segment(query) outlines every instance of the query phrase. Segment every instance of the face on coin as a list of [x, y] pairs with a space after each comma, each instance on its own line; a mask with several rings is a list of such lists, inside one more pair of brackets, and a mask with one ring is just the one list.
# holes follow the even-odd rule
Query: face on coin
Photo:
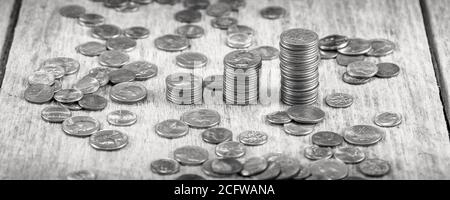
[[280, 38], [282, 43], [283, 43], [296, 46], [307, 46], [313, 43], [318, 40], [318, 34], [310, 30], [297, 28], [299, 29], [291, 29], [286, 31], [281, 34]]
[[187, 38], [192, 39], [198, 38], [202, 37], [205, 33], [205, 30], [201, 27], [197, 25], [188, 24], [180, 27], [175, 30], [176, 34], [181, 35]]
[[177, 161], [176, 161], [172, 159], [160, 159], [152, 161], [150, 167], [152, 172], [161, 175], [169, 175], [178, 173], [180, 169], [180, 166]]
[[378, 69], [377, 65], [371, 62], [365, 61], [355, 61], [357, 62], [350, 63], [347, 67], [347, 74], [353, 77], [358, 78], [370, 78], [376, 75], [378, 71]]
[[226, 141], [217, 145], [215, 151], [217, 156], [227, 158], [238, 158], [244, 156], [246, 152], [246, 148], [245, 147], [242, 143], [238, 142], [230, 141]]
[[68, 118], [72, 116], [72, 114], [70, 110], [61, 106], [50, 106], [45, 108], [41, 111], [41, 115], [42, 119], [48, 122], [55, 123], [61, 123]]
[[260, 131], [244, 131], [246, 132], [242, 132], [239, 136], [239, 140], [242, 144], [250, 146], [259, 146], [264, 144], [267, 143], [268, 139], [268, 135], [264, 132]]
[[68, 5], [61, 8], [60, 7], [59, 14], [62, 16], [69, 18], [77, 18], [83, 15], [86, 11], [87, 10], [83, 7], [78, 5]]
[[96, 174], [94, 172], [87, 170], [82, 170], [78, 171], [71, 172], [66, 176], [66, 180], [96, 180]]
[[243, 168], [239, 175], [241, 175], [245, 177], [247, 177], [255, 175], [261, 173], [267, 169], [268, 165], [268, 163], [266, 159], [262, 157], [252, 157], [248, 159], [247, 159], [243, 165]]
[[107, 100], [103, 97], [99, 95], [93, 94], [86, 94], [88, 95], [84, 95], [82, 99], [79, 102], [79, 104], [83, 109], [92, 111], [96, 111], [103, 110], [107, 105]]
[[83, 55], [92, 57], [94, 56], [98, 56], [105, 51], [106, 51], [106, 45], [102, 43], [98, 42], [89, 42], [81, 44], [77, 47], [76, 48], [76, 49], [79, 53]]
[[196, 128], [210, 128], [215, 126], [219, 124], [221, 119], [220, 115], [217, 111], [206, 109], [197, 109], [199, 110], [195, 110], [184, 113], [181, 117], [182, 122], [183, 121], [191, 127]]
[[82, 91], [81, 91], [77, 89], [63, 89], [54, 94], [54, 99], [59, 102], [64, 103], [73, 103], [78, 101], [82, 99], [83, 95]]
[[274, 124], [286, 124], [292, 121], [292, 120], [285, 111], [278, 111], [271, 113], [267, 115], [266, 116], [266, 120], [271, 123]]
[[358, 61], [364, 61], [365, 59], [365, 57], [363, 56], [349, 56], [341, 54], [338, 54], [336, 58], [336, 62], [340, 65], [342, 66], [346, 66], [350, 64], [351, 63]]
[[136, 79], [136, 73], [132, 71], [127, 69], [122, 68], [117, 70], [112, 71], [108, 74], [111, 83], [116, 84], [135, 81], [134, 80]]
[[326, 51], [335, 50], [343, 48], [347, 46], [349, 41], [348, 37], [346, 36], [334, 34], [335, 35], [330, 35], [323, 38], [319, 40], [319, 48]]
[[363, 55], [370, 51], [372, 48], [371, 43], [370, 41], [358, 38], [351, 38], [353, 39], [349, 39], [348, 45], [346, 47], [339, 49], [338, 48], [338, 52], [345, 55], [354, 56], [359, 55]]
[[150, 32], [147, 28], [138, 26], [134, 26], [136, 27], [131, 27], [124, 30], [124, 35], [129, 38], [134, 39], [144, 39], [149, 37], [150, 33]]
[[33, 74], [28, 77], [28, 81], [29, 85], [37, 85], [39, 84], [48, 85], [50, 86], [54, 84], [55, 78], [53, 74], [46, 71], [34, 71]]
[[118, 103], [136, 103], [143, 100], [147, 97], [147, 89], [141, 84], [134, 82], [123, 82], [125, 83], [120, 83], [113, 86], [110, 91], [110, 99]]
[[347, 164], [356, 164], [362, 162], [365, 158], [365, 154], [359, 149], [355, 147], [340, 147], [342, 148], [337, 148], [335, 151], [334, 156], [336, 159], [341, 161]]
[[382, 140], [385, 134], [382, 130], [373, 126], [367, 125], [357, 125], [345, 129], [344, 132], [344, 140], [351, 144], [361, 146], [367, 146], [375, 144]]
[[389, 112], [386, 112], [379, 114], [375, 117], [374, 122], [377, 126], [384, 127], [395, 127], [401, 124], [402, 122], [402, 116], [398, 113]]
[[391, 169], [389, 162], [381, 159], [366, 159], [365, 161], [361, 162], [358, 166], [358, 170], [363, 174], [367, 176], [376, 177], [380, 177], [386, 175], [390, 172], [390, 167]]
[[174, 152], [174, 159], [178, 161], [180, 163], [184, 165], [194, 166], [196, 165], [200, 165], [207, 161], [209, 156], [209, 155], [208, 151], [200, 147], [196, 146], [183, 146], [185, 147], [177, 148]]
[[243, 166], [239, 161], [233, 158], [223, 158], [219, 159], [215, 159], [211, 164], [212, 170], [217, 173], [219, 174], [230, 175], [239, 173], [242, 170]]
[[186, 52], [176, 56], [176, 64], [180, 67], [184, 68], [189, 69], [201, 68], [206, 66], [208, 62], [208, 59], [204, 54], [196, 52]]
[[336, 133], [329, 131], [322, 131], [314, 134], [311, 138], [313, 143], [319, 146], [328, 147], [333, 147], [341, 145], [343, 142], [343, 137], [340, 135]]
[[89, 136], [93, 134], [100, 129], [100, 123], [95, 119], [91, 117], [87, 116], [74, 116], [69, 118], [68, 118], [63, 122], [62, 127], [63, 131], [67, 134], [72, 136], [83, 137]]
[[88, 76], [86, 76], [81, 79], [77, 81], [77, 83], [73, 86], [74, 88], [79, 90], [84, 94], [89, 94], [97, 92], [100, 87], [100, 82], [95, 78]]
[[391, 41], [384, 39], [375, 39], [370, 41], [371, 43], [372, 48], [367, 54], [368, 56], [372, 56], [379, 57], [388, 55], [394, 52], [395, 46], [395, 44]]
[[94, 38], [102, 39], [103, 40], [107, 40], [112, 38], [116, 38], [120, 36], [122, 32], [122, 30], [118, 27], [114, 25], [107, 24], [103, 24], [95, 27], [91, 30], [91, 33]]
[[130, 111], [126, 110], [117, 110], [112, 112], [107, 115], [107, 119], [108, 123], [114, 126], [130, 126], [136, 123], [137, 121], [137, 115], [134, 113]]
[[286, 133], [293, 136], [305, 136], [311, 134], [314, 130], [315, 125], [306, 125], [292, 122], [290, 123], [284, 124], [284, 128], [283, 126], [285, 133]]
[[261, 46], [249, 51], [261, 56], [262, 60], [272, 60], [278, 58], [279, 56], [280, 51], [276, 48], [271, 46]]
[[128, 143], [128, 136], [121, 132], [116, 130], [102, 130], [96, 132], [90, 136], [89, 140], [89, 144], [95, 149], [103, 151], [112, 151], [121, 149], [125, 147]]
[[333, 151], [329, 148], [314, 146], [310, 146], [304, 149], [304, 156], [309, 159], [312, 160], [330, 159], [333, 155]]
[[52, 87], [48, 85], [39, 84], [35, 85], [29, 85], [25, 91], [24, 94], [25, 101], [26, 100], [31, 103], [42, 104], [48, 102], [53, 98], [54, 94], [54, 92], [53, 87]]
[[260, 56], [254, 53], [242, 50], [238, 50], [231, 52], [225, 56], [224, 61], [226, 65], [232, 66], [237, 69], [246, 69], [251, 68], [261, 63], [262, 59]]
[[287, 112], [290, 118], [299, 123], [314, 124], [316, 124], [322, 122], [325, 117], [325, 113], [319, 108], [312, 106], [307, 106], [302, 105], [298, 106], [294, 106], [288, 109]]
[[161, 50], [170, 52], [181, 51], [186, 49], [189, 48], [190, 45], [188, 40], [184, 37], [179, 35], [175, 35], [169, 34], [170, 35], [166, 35], [156, 38], [154, 42], [156, 47]]
[[343, 93], [335, 93], [328, 95], [325, 99], [326, 104], [331, 107], [336, 108], [345, 108], [350, 107], [353, 103], [354, 99], [351, 95]]
[[137, 42], [133, 39], [126, 37], [115, 37], [117, 38], [112, 38], [107, 40], [106, 43], [107, 48], [110, 50], [115, 50], [120, 51], [127, 52], [131, 51], [135, 49], [137, 45]]
[[73, 58], [61, 57], [55, 57], [57, 58], [53, 58], [46, 60], [42, 63], [41, 62], [41, 67], [50, 66], [60, 66], [64, 68], [65, 70], [65, 74], [68, 75], [73, 74], [79, 71], [80, 65], [80, 63], [74, 59]]
[[100, 65], [110, 67], [116, 68], [120, 68], [121, 67], [129, 62], [130, 58], [127, 54], [121, 51], [117, 51], [111, 50], [113, 51], [106, 51], [99, 55], [98, 59]]
[[311, 164], [310, 169], [312, 175], [314, 176], [318, 176], [323, 177], [323, 180], [339, 180], [343, 179], [348, 176], [348, 167], [342, 162], [337, 160], [329, 159], [324, 159], [315, 162]]
[[263, 18], [270, 19], [277, 19], [281, 18], [285, 16], [287, 12], [285, 8], [278, 6], [270, 6], [261, 10], [260, 13]]
[[233, 136], [232, 132], [229, 129], [217, 127], [215, 128], [209, 128], [202, 132], [202, 137], [203, 141], [204, 141], [211, 144], [218, 144], [223, 142], [232, 140], [232, 136]]
[[171, 139], [178, 138], [182, 137], [188, 134], [189, 130], [189, 127], [183, 122], [179, 120], [174, 119], [170, 119], [165, 121], [164, 121], [157, 124], [155, 128], [157, 134], [162, 137]]
[[400, 71], [400, 67], [397, 65], [393, 63], [377, 63], [378, 71], [376, 75], [376, 76], [380, 78], [391, 78], [399, 75]]

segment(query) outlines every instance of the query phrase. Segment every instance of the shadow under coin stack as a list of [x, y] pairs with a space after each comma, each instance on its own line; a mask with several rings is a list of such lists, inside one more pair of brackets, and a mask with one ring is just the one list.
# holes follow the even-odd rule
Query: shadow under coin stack
[[281, 100], [288, 105], [307, 105], [316, 103], [318, 97], [319, 79], [318, 67], [320, 63], [320, 57], [318, 45], [319, 36], [315, 32], [304, 29], [291, 29], [282, 33], [280, 37], [280, 57], [281, 79]]
[[166, 77], [166, 97], [169, 102], [176, 104], [183, 105], [202, 104], [203, 86], [203, 82], [202, 78], [194, 75], [190, 73], [176, 73]]
[[230, 53], [225, 56], [224, 61], [224, 74], [223, 78], [224, 86], [224, 101], [226, 104], [239, 105], [244, 105], [257, 104], [259, 97], [259, 85], [260, 71], [262, 64], [262, 58], [258, 55], [254, 53], [243, 50], [238, 50]]

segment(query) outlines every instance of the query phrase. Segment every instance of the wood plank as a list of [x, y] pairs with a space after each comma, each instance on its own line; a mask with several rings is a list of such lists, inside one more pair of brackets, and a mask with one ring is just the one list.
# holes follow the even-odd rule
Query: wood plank
[[7, 51], [6, 51], [8, 47], [4, 45], [7, 43], [8, 28], [12, 20], [11, 16], [13, 9], [15, 0], [4, 0], [6, 1], [2, 1], [2, 5], [0, 8], [0, 14], [1, 12], [3, 17], [0, 18], [0, 88], [1, 86], [1, 81], [4, 74], [4, 68], [6, 64], [4, 61]]
[[[89, 1], [61, 0], [24, 0], [0, 98], [2, 103], [0, 107], [4, 114], [0, 116], [0, 177], [7, 179], [59, 179], [72, 170], [89, 169], [97, 172], [101, 179], [171, 179], [176, 176], [157, 176], [149, 170], [150, 161], [160, 158], [171, 157], [175, 148], [190, 144], [201, 146], [210, 151], [210, 158], [214, 157], [214, 146], [203, 143], [200, 137], [201, 130], [192, 129], [188, 137], [172, 140], [160, 138], [154, 132], [154, 125], [160, 121], [171, 118], [179, 118], [183, 112], [196, 108], [208, 108], [216, 110], [222, 115], [221, 126], [229, 128], [237, 135], [244, 130], [260, 130], [268, 133], [271, 139], [266, 145], [248, 148], [247, 157], [273, 152], [283, 152], [300, 159], [303, 164], [311, 163], [303, 157], [303, 149], [311, 143], [310, 137], [293, 137], [285, 135], [280, 127], [266, 124], [263, 116], [269, 112], [288, 108], [278, 102], [266, 105], [247, 106], [227, 106], [210, 103], [202, 106], [176, 106], [165, 101], [164, 79], [167, 75], [185, 70], [175, 67], [174, 58], [179, 53], [168, 53], [157, 50], [152, 43], [156, 37], [172, 32], [181, 24], [173, 20], [173, 14], [182, 8], [181, 4], [173, 7], [154, 4], [143, 8], [139, 13], [121, 14]], [[373, 115], [383, 111], [391, 111], [403, 113], [404, 123], [398, 128], [386, 129], [386, 138], [378, 145], [363, 149], [370, 158], [377, 157], [389, 160], [392, 165], [392, 172], [383, 179], [450, 179], [450, 147], [443, 109], [439, 99], [439, 91], [434, 74], [420, 7], [418, 0], [314, 0], [282, 1], [262, 0], [258, 1], [248, 1], [248, 5], [241, 12], [232, 14], [243, 24], [257, 29], [257, 45], [270, 45], [278, 47], [279, 35], [283, 30], [294, 27], [303, 27], [317, 31], [321, 36], [338, 33], [354, 37], [375, 38], [386, 38], [398, 43], [398, 49], [393, 55], [372, 61], [391, 61], [399, 64], [403, 71], [398, 77], [391, 79], [380, 79], [363, 86], [352, 86], [342, 82], [341, 77], [345, 70], [333, 61], [324, 61], [320, 68], [320, 99], [334, 91], [344, 92], [357, 96], [354, 104], [350, 109], [339, 110], [328, 108], [321, 99], [319, 105], [327, 114], [325, 122], [317, 126], [316, 130], [329, 130], [341, 133], [348, 126], [360, 124], [372, 124]], [[29, 104], [23, 98], [27, 75], [37, 68], [39, 63], [48, 58], [59, 56], [73, 57], [81, 62], [82, 68], [77, 75], [64, 78], [63, 87], [68, 87], [94, 67], [98, 66], [96, 59], [78, 55], [73, 48], [79, 44], [93, 40], [88, 33], [88, 29], [81, 27], [73, 20], [63, 18], [58, 15], [58, 7], [73, 3], [83, 5], [90, 11], [104, 15], [108, 22], [124, 27], [140, 25], [151, 28], [151, 38], [138, 41], [138, 49], [130, 53], [132, 60], [146, 59], [160, 66], [159, 76], [144, 83], [153, 95], [145, 103], [129, 106], [112, 103], [102, 112], [76, 112], [75, 115], [88, 115], [99, 119], [105, 129], [113, 128], [106, 123], [106, 113], [118, 109], [128, 109], [139, 114], [138, 124], [128, 128], [114, 128], [129, 133], [130, 145], [121, 151], [113, 152], [98, 152], [88, 146], [87, 140], [66, 136], [59, 125], [45, 123], [40, 118], [40, 111], [46, 106]], [[223, 56], [232, 50], [224, 45], [226, 33], [210, 27], [211, 17], [205, 16], [199, 24], [206, 29], [206, 37], [192, 41], [191, 50], [206, 53], [210, 59], [209, 65], [198, 73], [204, 76], [223, 73]], [[263, 91], [270, 87], [277, 98], [279, 87], [279, 61], [264, 62], [261, 82]], [[289, 9], [290, 15], [283, 20], [271, 21], [260, 18], [258, 10], [270, 5], [281, 5]], [[182, 167], [181, 173], [201, 173], [199, 167]], [[355, 167], [351, 166], [351, 175], [359, 175]], [[106, 88], [99, 93], [106, 96]]]

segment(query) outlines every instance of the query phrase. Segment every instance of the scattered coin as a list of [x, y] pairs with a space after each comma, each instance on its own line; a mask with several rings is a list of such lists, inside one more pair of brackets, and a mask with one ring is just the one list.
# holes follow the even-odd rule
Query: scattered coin
[[45, 71], [34, 71], [33, 74], [28, 77], [28, 81], [29, 85], [40, 85], [38, 84], [46, 85], [50, 86], [54, 84], [55, 79], [54, 75]]
[[91, 171], [87, 170], [82, 170], [78, 171], [75, 171], [70, 173], [66, 176], [66, 180], [96, 180], [97, 177], [95, 173]]
[[191, 127], [196, 128], [210, 128], [216, 126], [220, 123], [221, 118], [219, 113], [217, 111], [206, 109], [197, 109], [199, 110], [195, 110], [184, 113], [181, 117], [181, 120]]
[[54, 94], [54, 99], [59, 102], [64, 103], [72, 103], [77, 102], [83, 98], [83, 92], [77, 89], [63, 89], [58, 92]]
[[395, 48], [395, 44], [391, 41], [384, 39], [375, 39], [370, 41], [372, 49], [367, 53], [368, 56], [372, 56], [379, 57], [388, 55], [392, 53], [394, 53], [393, 52]]
[[240, 7], [245, 7], [246, 5], [246, 0], [219, 0], [218, 3], [225, 3], [231, 6], [232, 11], [238, 11]]
[[116, 8], [125, 7], [127, 5], [128, 1], [129, 0], [103, 0], [104, 6], [108, 8]]
[[350, 76], [348, 73], [344, 73], [342, 78], [344, 82], [352, 85], [362, 85], [370, 82], [375, 79], [373, 77], [367, 78], [358, 78]]
[[266, 120], [271, 123], [274, 124], [286, 124], [291, 122], [292, 120], [287, 113], [288, 112], [282, 111], [278, 111], [271, 113], [267, 115], [266, 116]]
[[73, 116], [63, 121], [62, 126], [63, 131], [67, 134], [71, 136], [82, 137], [90, 136], [96, 132], [100, 129], [100, 123], [95, 119], [91, 117], [87, 116]]
[[314, 146], [310, 146], [304, 149], [304, 156], [309, 159], [312, 160], [330, 159], [333, 155], [333, 151], [329, 148]]
[[187, 24], [188, 25], [184, 25], [176, 29], [175, 33], [183, 36], [190, 39], [200, 38], [201, 37], [205, 34], [205, 30], [201, 27], [197, 25]]
[[253, 42], [253, 38], [247, 34], [245, 33], [234, 33], [227, 36], [227, 45], [232, 48], [239, 49], [247, 48], [251, 46]]
[[109, 75], [109, 79], [112, 84], [117, 84], [121, 83], [130, 82], [134, 81], [136, 77], [136, 73], [132, 71], [127, 69], [122, 68], [117, 70], [112, 71], [107, 75]]
[[137, 26], [133, 27], [131, 27], [124, 30], [124, 35], [129, 38], [137, 40], [138, 39], [143, 39], [148, 38], [150, 34], [150, 30], [146, 29], [148, 28]]
[[347, 46], [349, 42], [349, 40], [347, 36], [340, 35], [334, 34], [335, 35], [330, 35], [323, 38], [319, 40], [319, 47], [321, 50], [328, 51], [341, 49]]
[[281, 171], [281, 165], [276, 162], [268, 162], [268, 166], [267, 166], [266, 170], [261, 173], [254, 176], [253, 177], [254, 179], [259, 180], [270, 180], [274, 179], [280, 175]]
[[77, 18], [83, 15], [86, 11], [87, 10], [83, 7], [78, 5], [68, 5], [61, 8], [60, 8], [59, 12], [61, 16], [69, 18]]
[[213, 171], [219, 174], [230, 175], [236, 174], [242, 170], [243, 169], [243, 165], [237, 160], [233, 158], [223, 158], [219, 159], [214, 159], [211, 165]]
[[322, 122], [325, 116], [325, 113], [319, 108], [312, 106], [307, 106], [302, 105], [298, 106], [294, 106], [288, 109], [287, 112], [290, 118], [299, 123], [314, 124], [316, 124]]
[[311, 172], [309, 168], [307, 167], [303, 167], [302, 169], [301, 167], [299, 174], [298, 172], [297, 176], [294, 177], [294, 180], [304, 180], [311, 176]]
[[106, 47], [105, 44], [98, 42], [89, 42], [82, 44], [77, 47], [76, 48], [77, 52], [83, 55], [92, 57], [94, 56], [98, 56], [102, 53], [106, 51]]
[[261, 10], [260, 13], [263, 18], [270, 19], [272, 20], [275, 19], [283, 18], [286, 14], [287, 12], [285, 8], [278, 6], [270, 6]]
[[358, 170], [363, 174], [367, 176], [375, 177], [379, 177], [387, 175], [390, 171], [390, 167], [391, 169], [389, 162], [381, 159], [366, 159], [365, 161], [361, 162], [358, 166]]
[[309, 125], [299, 124], [292, 122], [290, 123], [284, 124], [284, 131], [288, 134], [294, 136], [305, 136], [311, 134], [314, 130], [315, 125]]
[[355, 147], [340, 147], [342, 148], [337, 148], [334, 153], [334, 157], [338, 160], [339, 160], [347, 164], [356, 164], [362, 162], [365, 158], [365, 154], [359, 149]]
[[274, 47], [268, 46], [261, 46], [249, 51], [252, 52], [261, 56], [262, 60], [272, 60], [278, 58], [279, 56], [280, 51]]
[[231, 12], [231, 8], [232, 9], [230, 5], [225, 3], [219, 3], [221, 2], [209, 5], [207, 9], [206, 10], [206, 14], [213, 17], [221, 17], [227, 15]]
[[188, 69], [192, 69], [201, 68], [206, 66], [208, 62], [208, 59], [204, 54], [196, 52], [186, 52], [176, 56], [176, 64], [180, 67]]
[[120, 28], [114, 25], [107, 24], [103, 24], [95, 27], [91, 30], [91, 33], [94, 38], [103, 39], [101, 40], [106, 40], [119, 37], [121, 35], [122, 31]]
[[331, 107], [334, 108], [345, 108], [350, 107], [353, 103], [354, 99], [351, 95], [343, 93], [335, 93], [328, 95], [325, 99], [326, 104]]
[[361, 146], [367, 146], [375, 144], [382, 140], [384, 136], [384, 131], [381, 130], [375, 127], [368, 125], [357, 125], [348, 128], [344, 130], [344, 140], [351, 144]]
[[[132, 2], [142, 5], [146, 5], [151, 3], [155, 0], [131, 0]], [[99, 0], [102, 1], [104, 0]]]
[[107, 40], [106, 43], [107, 48], [110, 50], [115, 50], [120, 51], [127, 52], [131, 51], [136, 48], [137, 44], [137, 42], [133, 39], [126, 37], [115, 37], [117, 38], [112, 38]]
[[165, 51], [172, 52], [185, 50], [185, 49], [189, 48], [190, 45], [188, 40], [184, 37], [179, 35], [174, 35], [168, 34], [170, 35], [165, 35], [161, 37], [155, 39], [155, 46], [159, 49]]
[[210, 1], [208, 0], [185, 0], [183, 3], [184, 7], [191, 9], [205, 9], [210, 5]]
[[94, 78], [97, 79], [100, 85], [100, 86], [104, 86], [108, 84], [109, 82], [109, 73], [112, 71], [111, 68], [101, 67], [97, 67], [90, 70], [88, 75], [86, 75]]
[[320, 131], [322, 132], [318, 132], [311, 136], [313, 137], [311, 138], [313, 143], [319, 146], [326, 147], [335, 147], [341, 145], [343, 142], [343, 137], [340, 135], [336, 133], [328, 131]]
[[139, 102], [143, 100], [147, 97], [147, 89], [141, 84], [134, 82], [123, 82], [125, 83], [120, 83], [113, 86], [110, 91], [110, 99], [118, 103], [123, 103], [128, 104], [135, 103]]
[[82, 107], [80, 106], [79, 105], [77, 102], [69, 103], [64, 103], [58, 102], [58, 105], [68, 109], [72, 111], [78, 111], [82, 110]]
[[128, 63], [130, 59], [129, 55], [121, 51], [116, 51], [112, 50], [114, 51], [106, 51], [100, 54], [99, 58], [99, 63], [104, 66], [110, 67], [119, 68]]
[[184, 136], [188, 134], [189, 130], [189, 127], [183, 122], [179, 120], [174, 119], [170, 119], [164, 121], [157, 124], [155, 128], [157, 134], [162, 137], [172, 139], [179, 138]]
[[124, 69], [132, 71], [136, 74], [136, 78], [135, 80], [139, 81], [143, 81], [154, 77], [157, 75], [158, 71], [158, 67], [154, 64], [150, 63], [146, 61], [137, 61], [130, 63], [123, 66], [122, 69]]
[[211, 23], [212, 27], [220, 29], [227, 30], [229, 27], [237, 24], [237, 20], [236, 18], [228, 17], [219, 17], [211, 20]]
[[72, 116], [72, 114], [70, 110], [61, 106], [51, 106], [44, 108], [41, 112], [41, 116], [43, 120], [52, 123], [61, 123], [66, 119]]
[[179, 3], [179, 0], [154, 0], [158, 3], [164, 5], [176, 5], [174, 4]]
[[349, 56], [341, 54], [338, 54], [336, 58], [336, 62], [340, 65], [342, 66], [346, 66], [350, 64], [351, 63], [358, 61], [364, 61], [365, 59], [365, 57], [363, 56]]
[[215, 151], [217, 156], [225, 158], [238, 158], [244, 156], [246, 152], [246, 148], [245, 147], [242, 143], [238, 142], [230, 141], [225, 141], [216, 146], [216, 147]]
[[218, 144], [227, 141], [231, 141], [232, 139], [233, 134], [232, 133], [229, 129], [217, 127], [218, 128], [209, 128], [202, 132], [202, 137], [203, 141], [204, 141], [211, 144]]
[[258, 131], [244, 131], [246, 132], [242, 132], [239, 136], [239, 140], [242, 144], [250, 146], [259, 146], [264, 144], [267, 143], [268, 139], [268, 135], [264, 132]]
[[81, 79], [77, 81], [77, 82], [73, 87], [74, 89], [78, 89], [79, 90], [84, 94], [89, 94], [97, 92], [100, 87], [100, 85], [99, 81], [95, 78], [88, 76], [86, 76]]
[[337, 58], [338, 54], [338, 52], [334, 51], [328, 51], [320, 50], [321, 59], [333, 59]]
[[130, 126], [136, 123], [137, 121], [137, 115], [134, 113], [130, 111], [126, 110], [117, 110], [112, 112], [107, 115], [107, 120], [109, 124], [116, 126]]
[[62, 85], [61, 81], [57, 80], [56, 79], [53, 85], [52, 85], [54, 92], [55, 93], [60, 91], [61, 89], [62, 91]]
[[228, 177], [228, 175], [220, 174], [217, 173], [213, 171], [212, 166], [212, 162], [215, 160], [209, 160], [204, 163], [203, 164], [201, 169], [203, 173], [207, 175], [208, 176], [218, 178], [223, 178]]
[[[44, 65], [46, 66], [42, 66], [39, 68], [39, 72], [44, 72], [53, 75], [53, 76], [55, 80], [58, 79], [62, 78], [65, 74], [65, 70], [62, 66], [52, 65], [54, 66], [48, 65]], [[55, 82], [54, 80], [53, 83]]]
[[92, 13], [86, 13], [82, 15], [78, 18], [78, 23], [83, 26], [89, 27], [93, 27], [98, 26], [104, 24], [105, 18], [102, 16], [98, 14]]
[[90, 136], [89, 140], [89, 144], [95, 149], [105, 151], [113, 151], [121, 149], [125, 147], [128, 143], [128, 136], [121, 132], [116, 130], [102, 130], [96, 132]]
[[83, 97], [79, 102], [79, 104], [83, 109], [92, 111], [96, 111], [103, 110], [107, 105], [107, 101], [104, 97], [94, 94], [87, 94], [89, 95], [84, 95]]
[[180, 170], [180, 166], [177, 161], [176, 161], [172, 159], [157, 159], [159, 160], [152, 161], [150, 167], [152, 172], [161, 175], [170, 175], [178, 173]]
[[140, 4], [130, 1], [128, 1], [124, 6], [118, 7], [114, 9], [119, 12], [126, 13], [137, 12], [139, 10], [140, 6]]
[[261, 173], [267, 169], [268, 165], [268, 163], [266, 159], [262, 157], [253, 157], [248, 159], [247, 159], [243, 165], [243, 168], [239, 175], [241, 175], [245, 177], [253, 176], [257, 174]]
[[199, 11], [192, 9], [188, 9], [180, 11], [175, 14], [175, 20], [176, 20], [183, 23], [195, 23], [200, 21], [202, 16], [202, 15]]
[[374, 118], [374, 122], [377, 126], [384, 127], [395, 127], [401, 124], [402, 122], [402, 116], [398, 113], [389, 112], [386, 112], [379, 114]]
[[400, 71], [400, 67], [397, 65], [393, 63], [377, 63], [378, 71], [376, 75], [376, 76], [380, 78], [391, 78], [399, 75]]
[[348, 168], [343, 162], [335, 160], [329, 159], [324, 159], [315, 162], [311, 164], [310, 170], [312, 175], [314, 176], [318, 176], [324, 178], [321, 180], [339, 180], [343, 179], [348, 176]]
[[207, 180], [201, 176], [194, 174], [184, 174], [175, 179], [178, 180], [190, 180], [188, 181], [197, 180]]
[[74, 59], [65, 57], [55, 57], [57, 58], [52, 58], [44, 61], [41, 65], [41, 67], [48, 66], [61, 66], [65, 69], [65, 73], [66, 75], [70, 75], [75, 73], [79, 71], [80, 65], [80, 63]]
[[299, 172], [302, 166], [300, 164], [299, 160], [296, 159], [292, 157], [290, 157], [286, 155], [283, 155], [276, 158], [275, 157], [275, 162], [279, 164], [281, 168], [281, 172], [279, 176], [275, 179], [279, 180], [283, 180], [290, 179], [296, 176]]
[[250, 27], [243, 25], [231, 25], [227, 30], [227, 35], [233, 34], [236, 33], [245, 33], [251, 36], [254, 36], [256, 33], [256, 31]]
[[177, 148], [174, 152], [174, 159], [183, 165], [195, 166], [196, 165], [201, 165], [208, 160], [209, 155], [208, 151], [200, 147], [196, 146], [183, 146], [185, 147]]
[[346, 55], [352, 56], [359, 55], [363, 55], [367, 53], [372, 49], [370, 41], [358, 38], [351, 38], [353, 39], [349, 39], [348, 45], [346, 47], [339, 49], [338, 50], [339, 53]]
[[355, 61], [357, 62], [350, 63], [347, 67], [347, 74], [353, 77], [358, 78], [370, 78], [376, 75], [378, 71], [378, 69], [377, 65], [371, 62], [363, 61]]

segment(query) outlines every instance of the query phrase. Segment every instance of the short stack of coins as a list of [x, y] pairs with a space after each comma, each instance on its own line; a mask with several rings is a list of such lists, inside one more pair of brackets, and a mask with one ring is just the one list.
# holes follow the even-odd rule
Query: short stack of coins
[[225, 56], [224, 61], [224, 101], [226, 104], [239, 105], [244, 105], [257, 104], [259, 97], [259, 87], [260, 71], [262, 64], [262, 60], [261, 56], [251, 52], [243, 50], [238, 50], [230, 53]]
[[317, 101], [319, 84], [319, 78], [318, 67], [320, 63], [320, 55], [318, 45], [319, 37], [315, 32], [304, 29], [291, 29], [282, 33], [280, 39], [280, 57], [281, 79], [281, 100], [288, 105], [306, 105], [313, 104]]
[[168, 101], [176, 104], [183, 105], [202, 104], [203, 86], [203, 82], [202, 78], [194, 75], [190, 73], [177, 73], [167, 76], [166, 81], [166, 97]]

